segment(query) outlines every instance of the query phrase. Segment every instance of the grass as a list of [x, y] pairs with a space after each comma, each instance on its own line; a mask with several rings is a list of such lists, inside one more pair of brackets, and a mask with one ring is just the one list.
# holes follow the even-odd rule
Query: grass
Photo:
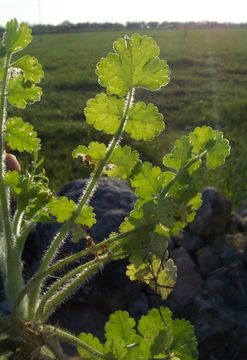
[[[131, 142], [141, 152], [143, 159], [159, 164], [164, 153], [169, 150], [177, 137], [197, 126], [207, 124], [224, 131], [226, 137], [230, 139], [232, 147], [232, 153], [226, 164], [219, 172], [210, 174], [202, 183], [220, 187], [231, 198], [236, 206], [243, 203], [247, 194], [247, 150], [244, 130], [247, 129], [247, 29], [212, 29], [210, 30], [189, 30], [186, 36], [183, 30], [172, 30], [146, 31], [147, 34], [154, 37], [161, 49], [161, 57], [167, 60], [171, 70], [171, 81], [169, 85], [158, 92], [137, 91], [137, 98], [156, 104], [165, 117], [166, 129], [156, 140], [147, 144]], [[25, 112], [19, 111], [23, 117], [34, 125], [42, 140], [47, 172], [53, 186], [56, 190], [69, 180], [90, 175], [88, 171], [82, 168], [78, 161], [72, 159], [71, 152], [80, 143], [87, 143], [93, 139], [108, 141], [108, 137], [96, 132], [86, 124], [83, 112], [87, 100], [103, 89], [98, 85], [95, 70], [96, 63], [111, 50], [113, 41], [125, 34], [120, 32], [92, 32], [88, 33], [45, 35], [36, 38], [26, 52], [37, 57], [44, 68], [45, 76], [42, 85], [44, 94], [42, 101], [28, 108]], [[122, 141], [130, 142], [127, 137]]]

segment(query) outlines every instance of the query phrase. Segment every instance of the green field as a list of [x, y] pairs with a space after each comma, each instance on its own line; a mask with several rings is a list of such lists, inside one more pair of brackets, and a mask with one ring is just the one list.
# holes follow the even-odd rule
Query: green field
[[[236, 206], [246, 201], [247, 192], [247, 148], [246, 144], [247, 110], [247, 29], [218, 29], [204, 30], [189, 30], [187, 36], [183, 30], [146, 31], [147, 35], [154, 37], [161, 49], [161, 57], [167, 60], [171, 70], [171, 82], [159, 92], [148, 93], [142, 90], [137, 92], [136, 97], [156, 104], [164, 115], [167, 129], [155, 141], [148, 143], [131, 142], [142, 154], [144, 160], [152, 160], [155, 164], [159, 164], [163, 154], [171, 147], [175, 138], [197, 126], [207, 124], [224, 131], [226, 137], [230, 139], [232, 147], [232, 153], [225, 166], [219, 171], [202, 180], [204, 184], [216, 185], [232, 198]], [[42, 81], [43, 95], [42, 101], [19, 113], [34, 125], [42, 140], [46, 169], [52, 185], [56, 189], [72, 179], [88, 176], [87, 170], [83, 169], [78, 162], [72, 159], [71, 152], [80, 143], [87, 143], [93, 139], [108, 141], [108, 137], [96, 132], [85, 123], [83, 110], [88, 99], [100, 91], [105, 91], [97, 83], [95, 68], [97, 61], [111, 50], [113, 41], [124, 34], [120, 32], [91, 32], [87, 33], [44, 35], [36, 38], [26, 52], [37, 57], [44, 68], [46, 78]], [[129, 142], [127, 137], [122, 141]]]

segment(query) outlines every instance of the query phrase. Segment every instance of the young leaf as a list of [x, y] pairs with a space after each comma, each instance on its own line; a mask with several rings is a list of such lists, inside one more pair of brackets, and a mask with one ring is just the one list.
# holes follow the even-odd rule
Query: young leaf
[[12, 171], [8, 171], [5, 173], [4, 180], [5, 185], [9, 187], [17, 194], [22, 190], [17, 186], [19, 185], [20, 175], [18, 171], [16, 170]]
[[134, 140], [150, 140], [159, 134], [164, 128], [163, 116], [159, 113], [158, 108], [151, 103], [147, 105], [143, 102], [138, 102], [130, 109], [128, 117], [128, 121], [126, 125], [125, 130]]
[[83, 162], [90, 165], [98, 162], [104, 158], [107, 150], [107, 148], [105, 144], [96, 142], [91, 142], [88, 147], [87, 147], [83, 145], [79, 145], [72, 153], [73, 158], [81, 157]]
[[183, 136], [178, 140], [176, 140], [174, 148], [173, 148], [172, 152], [164, 156], [163, 160], [163, 164], [169, 168], [173, 169], [177, 171], [187, 163], [192, 157], [192, 145], [189, 136]]
[[88, 205], [84, 205], [84, 206], [81, 212], [77, 217], [75, 220], [75, 223], [78, 224], [84, 225], [90, 228], [91, 227], [96, 223], [95, 214], [93, 211], [93, 207], [92, 207]]
[[87, 102], [87, 106], [84, 111], [86, 118], [87, 123], [94, 126], [96, 130], [101, 130], [108, 134], [115, 134], [120, 124], [121, 119], [123, 115], [124, 107], [124, 99], [120, 99], [114, 96], [109, 96], [103, 93], [96, 95], [95, 99], [91, 99]]
[[18, 150], [20, 152], [26, 151], [30, 153], [40, 150], [40, 140], [37, 136], [37, 132], [33, 130], [33, 126], [31, 124], [23, 122], [23, 120], [19, 117], [12, 117], [7, 120], [6, 129], [6, 141], [10, 148], [14, 150]]
[[39, 63], [37, 59], [32, 56], [26, 55], [16, 61], [13, 65], [14, 67], [22, 69], [24, 81], [31, 81], [37, 83], [39, 83], [44, 76], [44, 72], [42, 71], [42, 67]]
[[174, 175], [170, 173], [162, 173], [161, 169], [157, 166], [153, 167], [151, 163], [145, 162], [136, 170], [132, 180], [131, 181], [131, 185], [135, 188], [135, 192], [137, 196], [141, 198], [146, 200], [150, 200], [154, 195], [158, 193], [161, 189]]
[[23, 23], [18, 24], [17, 19], [13, 19], [6, 23], [6, 29], [3, 40], [3, 45], [5, 46], [7, 54], [8, 53], [13, 53], [18, 52], [25, 48], [31, 41], [32, 40], [31, 31], [27, 24]]
[[26, 85], [24, 82], [24, 79], [22, 75], [19, 75], [9, 80], [8, 89], [8, 101], [11, 105], [21, 109], [25, 109], [26, 105], [31, 104], [35, 102], [40, 100], [42, 93], [42, 92], [41, 88], [34, 85], [34, 84], [29, 85], [31, 84]]
[[124, 180], [128, 178], [131, 173], [132, 170], [138, 161], [139, 155], [137, 151], [132, 151], [130, 147], [126, 145], [127, 146], [121, 147], [119, 146], [115, 148], [109, 160], [109, 164], [106, 168], [105, 171], [108, 176], [117, 177]]
[[110, 53], [97, 64], [96, 72], [99, 77], [99, 84], [107, 88], [108, 93], [120, 96], [124, 96], [132, 89], [136, 87], [140, 87], [152, 90], [158, 90], [161, 86], [165, 86], [169, 81], [169, 69], [166, 61], [159, 59], [159, 48], [156, 43], [152, 38], [145, 35], [143, 36], [137, 34], [133, 34], [130, 39], [128, 38], [123, 39], [121, 38], [116, 41], [113, 47], [116, 53]]
[[112, 314], [109, 320], [105, 326], [105, 336], [106, 340], [105, 347], [105, 351], [111, 359], [112, 354], [114, 359], [121, 359], [128, 360], [128, 355], [127, 345], [131, 345], [131, 344], [139, 342], [140, 338], [137, 334], [135, 328], [134, 330], [135, 324], [135, 320], [129, 316], [128, 312], [119, 310]]
[[76, 205], [73, 200], [70, 200], [66, 197], [61, 197], [57, 198], [53, 198], [47, 205], [48, 210], [51, 215], [56, 217], [58, 222], [61, 223], [65, 221], [70, 219], [72, 215], [76, 208]]
[[203, 152], [203, 151], [207, 151], [206, 160], [207, 158], [207, 167], [214, 169], [218, 167], [224, 163], [225, 159], [230, 153], [230, 148], [228, 140], [223, 138], [223, 134], [219, 131], [206, 126], [202, 126], [204, 127], [199, 127], [195, 128], [193, 132], [190, 135], [191, 140], [193, 147], [193, 151], [195, 154], [199, 154]]
[[136, 323], [134, 319], [130, 317], [129, 316], [128, 312], [124, 311], [118, 310], [111, 315], [108, 322], [106, 323], [105, 328], [105, 336], [107, 341], [123, 340], [126, 346], [133, 343], [137, 341], [139, 337], [138, 337], [134, 328]]
[[225, 161], [225, 159], [230, 153], [230, 147], [229, 142], [228, 140], [223, 138], [223, 133], [217, 130], [215, 130], [215, 145], [208, 151], [207, 158], [207, 166], [212, 169], [215, 169], [222, 165]]
[[[95, 337], [90, 333], [81, 333], [78, 337], [88, 345], [100, 352], [103, 353], [104, 348], [103, 345], [97, 337]], [[77, 349], [79, 354], [81, 355], [83, 359], [92, 360], [98, 360], [99, 358], [98, 356], [94, 355], [88, 351], [81, 347], [78, 347]]]

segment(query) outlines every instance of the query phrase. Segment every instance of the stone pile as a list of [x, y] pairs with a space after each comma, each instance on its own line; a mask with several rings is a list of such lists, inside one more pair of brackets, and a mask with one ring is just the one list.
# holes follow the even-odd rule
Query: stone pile
[[[58, 310], [52, 320], [78, 334], [82, 331], [91, 332], [102, 338], [104, 325], [108, 318], [110, 313], [118, 309], [125, 309], [136, 319], [145, 314], [150, 308], [162, 305], [170, 306], [176, 318], [185, 318], [191, 321], [194, 326], [199, 344], [200, 360], [247, 360], [247, 210], [243, 209], [237, 213], [231, 213], [231, 202], [214, 188], [208, 188], [203, 191], [203, 204], [192, 223], [177, 236], [169, 239], [169, 248], [170, 256], [175, 261], [178, 271], [177, 282], [173, 291], [165, 303], [146, 286], [129, 281], [125, 274], [126, 261], [117, 261], [110, 264], [79, 290], [77, 294]], [[120, 224], [134, 206], [135, 197], [126, 183], [102, 177], [92, 200], [92, 205], [95, 209], [97, 219], [97, 223], [92, 230], [92, 235], [97, 242], [102, 241], [113, 231], [117, 230]], [[44, 224], [38, 226], [26, 248], [26, 261], [30, 263], [30, 255], [38, 262], [41, 254], [47, 247], [58, 228], [59, 224]], [[77, 180], [66, 185], [59, 194], [77, 200], [86, 184], [86, 180]], [[63, 247], [62, 252], [67, 254], [80, 250], [84, 244], [74, 244], [68, 239]]]

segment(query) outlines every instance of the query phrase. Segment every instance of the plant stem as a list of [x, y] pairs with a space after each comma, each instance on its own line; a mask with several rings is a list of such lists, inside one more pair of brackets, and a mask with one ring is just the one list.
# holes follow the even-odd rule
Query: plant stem
[[[61, 290], [63, 285], [67, 283], [72, 278], [80, 274], [84, 271], [89, 269], [95, 265], [99, 264], [100, 262], [102, 265], [102, 256], [91, 261], [85, 263], [75, 268], [68, 272], [62, 277], [54, 282], [49, 288], [47, 292], [43, 295], [42, 299], [37, 309], [36, 313], [37, 319], [41, 319], [43, 311], [46, 304], [54, 295], [57, 291]], [[108, 258], [112, 260], [113, 260], [113, 256], [111, 254], [107, 254]]]
[[15, 234], [16, 238], [20, 235], [22, 221], [23, 219], [24, 213], [23, 209], [18, 209], [18, 206], [17, 209], [14, 215], [13, 220], [13, 233]]
[[[0, 203], [3, 226], [3, 234], [1, 247], [5, 252], [6, 261], [5, 270], [6, 275], [5, 290], [6, 295], [11, 307], [15, 302], [19, 294], [24, 287], [24, 283], [22, 275], [22, 262], [17, 250], [15, 239], [12, 229], [10, 208], [9, 207], [9, 197], [8, 190], [4, 183], [5, 165], [6, 154], [5, 151], [5, 131], [7, 108], [7, 100], [8, 74], [9, 66], [11, 59], [11, 53], [6, 55], [2, 85], [0, 103], [0, 150], [1, 154], [0, 167]], [[25, 317], [25, 303], [19, 309], [21, 317]]]
[[108, 254], [102, 257], [101, 257], [92, 265], [83, 272], [79, 274], [67, 284], [59, 291], [47, 302], [42, 315], [41, 319], [44, 323], [49, 317], [56, 309], [60, 305], [72, 294], [87, 280], [99, 270], [103, 268], [104, 265], [112, 260], [112, 254]]
[[14, 308], [17, 309], [23, 298], [29, 291], [30, 288], [35, 286], [36, 283], [39, 283], [41, 279], [47, 278], [48, 276], [61, 269], [65, 266], [70, 264], [70, 263], [75, 261], [88, 255], [93, 253], [97, 253], [100, 250], [110, 245], [115, 242], [120, 241], [129, 236], [134, 234], [138, 234], [139, 231], [146, 228], [148, 232], [149, 226], [137, 228], [124, 233], [118, 234], [114, 236], [110, 236], [110, 238], [98, 244], [89, 247], [76, 253], [69, 256], [64, 259], [60, 260], [43, 272], [38, 275], [36, 273], [27, 284], [20, 294], [15, 304]]
[[64, 330], [54, 327], [50, 325], [47, 325], [45, 328], [49, 331], [51, 331], [63, 342], [77, 346], [82, 347], [82, 348], [90, 353], [95, 356], [102, 359], [107, 359], [107, 357], [101, 352], [97, 350], [79, 338], [78, 338]]
[[[53, 240], [47, 252], [44, 256], [40, 266], [37, 272], [37, 276], [38, 275], [46, 270], [53, 258], [57, 252], [60, 245], [65, 237], [69, 231], [71, 226], [76, 218], [80, 213], [83, 207], [90, 199], [93, 193], [98, 180], [101, 175], [103, 170], [107, 163], [114, 149], [117, 145], [121, 139], [123, 131], [127, 121], [128, 117], [129, 110], [132, 104], [134, 95], [134, 88], [128, 94], [126, 104], [120, 125], [112, 141], [108, 147], [105, 157], [101, 162], [95, 172], [94, 175], [89, 182], [83, 195], [80, 200], [76, 210], [73, 214], [69, 221], [63, 224], [61, 228]], [[42, 281], [41, 283], [36, 285], [30, 292], [30, 298], [29, 315], [31, 318], [34, 314], [37, 306], [40, 289]]]

